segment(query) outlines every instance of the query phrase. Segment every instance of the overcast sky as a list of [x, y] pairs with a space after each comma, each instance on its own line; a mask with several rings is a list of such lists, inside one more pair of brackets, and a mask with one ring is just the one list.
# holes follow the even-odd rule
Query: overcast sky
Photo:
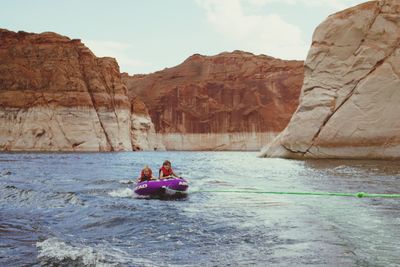
[[193, 54], [214, 55], [225, 51], [242, 50], [258, 54], [264, 54], [285, 59], [305, 59], [315, 27], [325, 19], [328, 15], [363, 2], [358, 0], [115, 0], [111, 1], [99, 0], [71, 0], [67, 1], [43, 0], [2, 0], [0, 12], [0, 28], [16, 31], [21, 30], [31, 32], [53, 31], [69, 37], [81, 39], [97, 56], [109, 56], [117, 58], [122, 72], [135, 73], [147, 73], [178, 65], [189, 56]]

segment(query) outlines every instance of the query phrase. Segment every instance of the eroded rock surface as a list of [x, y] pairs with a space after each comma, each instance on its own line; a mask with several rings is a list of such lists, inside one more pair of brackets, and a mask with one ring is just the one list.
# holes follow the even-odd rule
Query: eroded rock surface
[[162, 139], [167, 149], [180, 150], [258, 150], [267, 142], [271, 141], [285, 127], [298, 104], [298, 100], [303, 79], [303, 61], [286, 61], [262, 55], [258, 56], [245, 52], [235, 51], [231, 53], [224, 53], [214, 56], [193, 55], [180, 65], [147, 75], [138, 75], [130, 76], [123, 74], [122, 78], [127, 85], [129, 94], [136, 94], [140, 96], [148, 108], [157, 133]]
[[381, 0], [368, 2], [329, 16], [314, 32], [312, 45], [305, 63], [305, 75], [299, 107], [285, 130], [261, 153], [265, 156], [274, 157], [305, 158], [400, 158], [400, 45], [400, 2], [393, 0]]
[[[159, 144], [138, 139], [136, 135], [147, 131], [154, 134], [150, 120], [147, 115], [147, 122], [137, 122], [137, 116], [146, 117], [145, 113], [137, 114], [132, 112], [135, 108], [132, 98], [128, 98], [126, 87], [121, 81], [118, 63], [112, 58], [98, 58], [79, 40], [48, 32], [40, 34], [21, 32], [16, 33], [11, 31], [0, 29], [0, 150], [71, 151], [114, 151], [138, 149], [149, 149], [158, 148]], [[147, 129], [138, 129], [137, 124], [142, 126]]]

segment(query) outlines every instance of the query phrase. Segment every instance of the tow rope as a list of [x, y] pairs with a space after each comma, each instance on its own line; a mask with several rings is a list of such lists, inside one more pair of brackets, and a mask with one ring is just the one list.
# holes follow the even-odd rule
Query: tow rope
[[191, 191], [192, 193], [197, 192], [221, 193], [237, 193], [256, 194], [260, 194], [283, 195], [294, 195], [307, 196], [305, 195], [314, 196], [342, 196], [346, 197], [369, 198], [400, 198], [400, 194], [376, 194], [363, 192], [351, 193], [329, 192], [289, 192], [271, 191], [249, 190], [225, 190], [204, 189], [200, 190]]

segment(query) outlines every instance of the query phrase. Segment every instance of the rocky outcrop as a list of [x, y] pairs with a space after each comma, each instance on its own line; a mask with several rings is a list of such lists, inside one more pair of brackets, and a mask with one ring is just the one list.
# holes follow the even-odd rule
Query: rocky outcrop
[[155, 131], [154, 126], [149, 115], [146, 107], [142, 100], [138, 96], [132, 95], [130, 99], [132, 104], [131, 121], [131, 138], [134, 150], [165, 150], [165, 147], [160, 138], [156, 135]]
[[[151, 122], [145, 112], [138, 114], [132, 112], [136, 107], [134, 98], [128, 98], [126, 87], [121, 81], [118, 65], [114, 58], [97, 58], [80, 40], [68, 38], [54, 33], [35, 34], [23, 32], [14, 32], [0, 29], [0, 150], [9, 151], [13, 150], [80, 151], [114, 151], [138, 149], [149, 149], [158, 148], [156, 144], [141, 139], [136, 136], [146, 131], [153, 134]], [[138, 121], [137, 117], [148, 118], [146, 122]]]
[[167, 149], [172, 150], [259, 150], [265, 142], [269, 142], [285, 127], [298, 104], [298, 100], [303, 77], [303, 61], [286, 61], [263, 55], [256, 56], [250, 53], [235, 51], [231, 53], [224, 53], [214, 56], [193, 55], [180, 65], [147, 75], [122, 75], [123, 80], [127, 85], [129, 94], [136, 94], [140, 96], [148, 108], [157, 133], [162, 139]]
[[329, 16], [315, 31], [311, 48], [305, 63], [305, 75], [300, 104], [289, 124], [276, 140], [263, 151], [263, 156], [298, 158], [372, 158], [377, 159], [400, 158], [400, 121], [398, 117], [400, 110], [400, 2], [393, 0], [381, 0], [368, 2]]

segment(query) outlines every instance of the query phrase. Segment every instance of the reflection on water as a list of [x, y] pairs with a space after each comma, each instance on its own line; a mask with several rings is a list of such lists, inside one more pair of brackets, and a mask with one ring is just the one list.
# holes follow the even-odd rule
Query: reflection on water
[[[400, 163], [391, 161], [358, 161], [324, 160], [301, 161], [278, 159], [259, 159], [257, 153], [237, 152], [142, 152], [136, 153], [38, 154], [0, 154], [0, 266], [38, 265], [47, 266], [91, 266], [95, 265], [112, 266], [165, 266], [169, 265], [200, 266], [218, 266], [222, 265], [245, 266], [299, 266], [303, 265], [326, 266], [396, 266], [400, 261], [398, 241], [400, 237], [400, 199], [363, 199], [348, 197], [273, 195], [227, 193], [195, 192], [204, 189], [259, 189], [267, 191], [312, 191], [353, 193], [361, 191], [371, 193], [400, 193]], [[136, 177], [142, 167], [148, 163], [155, 171], [164, 159], [172, 159], [174, 170], [190, 180], [190, 193], [188, 199], [177, 201], [165, 201], [133, 198], [131, 194], [133, 185], [130, 181]]]

